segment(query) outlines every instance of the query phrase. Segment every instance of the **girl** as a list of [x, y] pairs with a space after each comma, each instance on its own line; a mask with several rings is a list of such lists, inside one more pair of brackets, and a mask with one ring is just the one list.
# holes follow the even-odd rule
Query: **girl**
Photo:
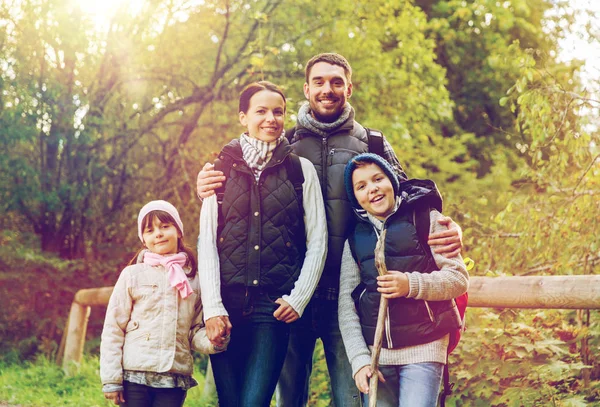
[[[415, 225], [417, 208], [441, 208], [441, 198], [433, 181], [409, 180], [401, 184], [389, 164], [377, 154], [359, 154], [346, 165], [345, 184], [349, 199], [360, 220], [345, 244], [340, 278], [339, 323], [346, 351], [352, 366], [354, 379], [359, 390], [365, 394], [369, 392], [368, 384], [371, 374], [378, 374], [381, 382], [377, 395], [377, 406], [436, 407], [444, 364], [447, 360], [449, 333], [460, 328], [461, 324], [453, 299], [467, 291], [468, 275], [462, 257], [447, 258], [434, 252], [428, 245], [420, 243]], [[370, 351], [373, 345], [380, 295], [389, 299], [379, 371], [370, 372]], [[387, 230], [385, 245], [385, 259], [389, 273], [379, 277], [374, 262], [374, 247], [383, 228]], [[436, 209], [429, 211], [430, 234], [441, 230], [438, 220], [442, 215]]]
[[105, 397], [114, 403], [134, 407], [175, 407], [182, 406], [188, 389], [198, 384], [191, 376], [193, 368], [191, 349], [204, 353], [213, 353], [218, 350], [209, 342], [202, 324], [202, 306], [200, 301], [196, 262], [193, 252], [183, 244], [183, 226], [176, 208], [165, 200], [150, 201], [141, 210], [138, 216], [138, 236], [144, 246], [121, 273], [110, 298], [101, 339], [100, 371]]
[[[226, 145], [219, 155], [219, 162], [228, 174], [226, 183], [212, 196], [204, 200], [200, 217], [200, 235], [198, 241], [200, 280], [203, 296], [207, 334], [214, 345], [219, 346], [231, 334], [227, 352], [211, 356], [211, 360], [220, 406], [249, 407], [269, 406], [287, 351], [290, 324], [301, 316], [314, 291], [321, 274], [326, 254], [327, 235], [321, 190], [315, 169], [308, 160], [293, 155], [283, 129], [286, 104], [284, 93], [270, 82], [264, 81], [248, 85], [241, 93], [239, 104], [239, 120], [247, 131]], [[299, 184], [295, 182], [300, 176], [305, 180]]]

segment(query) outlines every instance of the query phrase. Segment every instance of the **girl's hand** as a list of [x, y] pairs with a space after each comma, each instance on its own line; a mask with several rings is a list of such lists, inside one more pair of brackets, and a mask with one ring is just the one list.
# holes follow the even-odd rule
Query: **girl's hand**
[[279, 298], [274, 302], [280, 305], [277, 310], [272, 314], [277, 320], [282, 321], [286, 323], [290, 323], [295, 321], [299, 318], [299, 314], [285, 301], [281, 298]]
[[117, 391], [115, 392], [110, 392], [104, 393], [105, 398], [108, 400], [112, 401], [115, 405], [118, 405], [126, 402], [123, 396], [123, 392], [121, 391]]
[[450, 258], [455, 257], [461, 253], [462, 245], [462, 230], [450, 217], [444, 216], [438, 220], [438, 224], [447, 225], [448, 230], [434, 233], [429, 235], [428, 244], [431, 246], [440, 246], [434, 249], [435, 253], [441, 254], [445, 257]]
[[[372, 375], [371, 367], [367, 365], [361, 368], [356, 374], [354, 378], [355, 379], [355, 383], [357, 387], [362, 393], [367, 394], [369, 393], [369, 381]], [[384, 383], [385, 379], [382, 373], [378, 369], [377, 372], [380, 382]]]
[[215, 346], [222, 347], [226, 344], [231, 332], [232, 326], [229, 320], [228, 316], [217, 316], [208, 319], [205, 323], [207, 336], [211, 343]]
[[408, 278], [405, 273], [393, 270], [388, 270], [388, 274], [377, 277], [377, 281], [378, 287], [377, 291], [381, 293], [383, 297], [389, 299], [394, 298], [405, 297], [409, 292], [409, 283]]

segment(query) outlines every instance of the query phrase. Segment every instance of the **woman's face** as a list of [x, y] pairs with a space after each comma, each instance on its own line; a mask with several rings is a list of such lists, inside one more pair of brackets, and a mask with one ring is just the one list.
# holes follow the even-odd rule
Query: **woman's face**
[[283, 132], [285, 115], [285, 102], [280, 94], [267, 90], [261, 90], [253, 95], [250, 100], [248, 111], [239, 113], [240, 123], [247, 128], [248, 135], [253, 138], [267, 142], [272, 142], [279, 138]]
[[395, 205], [395, 198], [392, 183], [378, 165], [372, 163], [356, 168], [352, 174], [352, 180], [355, 197], [362, 208], [372, 215], [381, 220], [383, 220], [392, 213]]

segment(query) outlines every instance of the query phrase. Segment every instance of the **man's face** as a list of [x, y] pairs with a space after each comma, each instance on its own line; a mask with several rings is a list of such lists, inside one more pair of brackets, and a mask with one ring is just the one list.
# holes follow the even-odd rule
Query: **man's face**
[[325, 62], [319, 62], [311, 67], [308, 83], [304, 83], [304, 93], [309, 102], [312, 113], [317, 120], [330, 123], [336, 121], [342, 113], [347, 100], [352, 95], [352, 85], [346, 78], [343, 67]]

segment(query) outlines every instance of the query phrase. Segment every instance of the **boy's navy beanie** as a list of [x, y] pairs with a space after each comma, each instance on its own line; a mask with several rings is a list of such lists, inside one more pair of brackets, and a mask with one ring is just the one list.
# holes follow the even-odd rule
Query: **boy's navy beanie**
[[369, 153], [363, 153], [356, 156], [349, 161], [345, 167], [344, 180], [347, 195], [350, 202], [354, 208], [361, 209], [361, 207], [356, 199], [353, 188], [352, 177], [354, 171], [357, 167], [357, 162], [370, 163], [375, 164], [382, 169], [385, 175], [389, 178], [393, 188], [396, 197], [398, 195], [400, 182], [391, 165], [383, 158], [377, 154]]

